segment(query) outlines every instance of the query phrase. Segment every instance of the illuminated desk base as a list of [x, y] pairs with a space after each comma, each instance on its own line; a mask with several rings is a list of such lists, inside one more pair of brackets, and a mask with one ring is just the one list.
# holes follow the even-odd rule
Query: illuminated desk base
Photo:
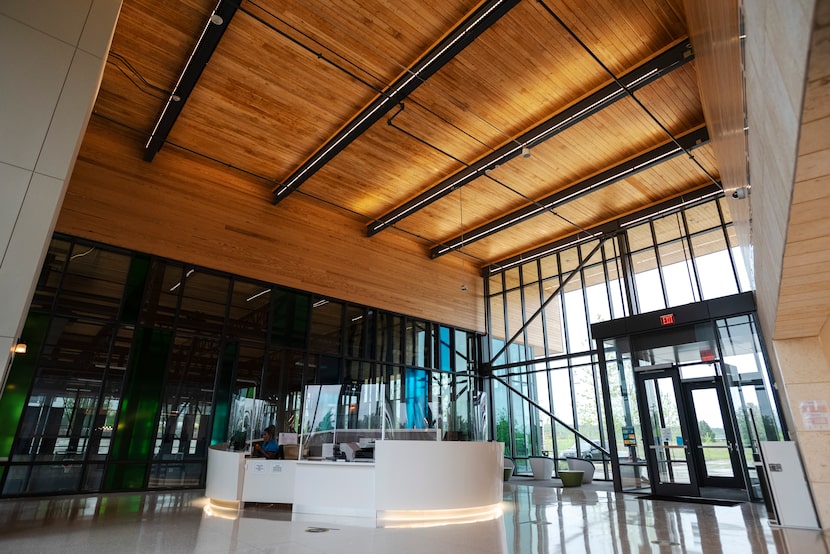
[[375, 463], [248, 459], [242, 454], [225, 450], [221, 444], [209, 450], [206, 495], [214, 502], [262, 502], [291, 504], [295, 519], [319, 519], [323, 516], [360, 519], [362, 523], [380, 527], [432, 525], [486, 520], [501, 516], [503, 460], [503, 444], [494, 442], [378, 441], [375, 445]]

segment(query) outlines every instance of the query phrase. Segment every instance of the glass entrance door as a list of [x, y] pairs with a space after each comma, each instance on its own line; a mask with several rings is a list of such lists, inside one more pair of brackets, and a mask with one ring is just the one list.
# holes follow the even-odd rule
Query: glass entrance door
[[646, 460], [649, 467], [652, 493], [657, 495], [674, 496], [699, 496], [699, 488], [690, 446], [692, 435], [687, 421], [683, 396], [681, 392], [679, 372], [676, 367], [651, 369], [647, 366], [637, 368], [636, 376], [638, 401], [643, 429]]
[[740, 453], [740, 445], [737, 441], [731, 419], [728, 415], [730, 411], [721, 378], [718, 377], [710, 380], [684, 383], [691, 424], [692, 440], [695, 446], [692, 453], [700, 485], [704, 487], [745, 488]]

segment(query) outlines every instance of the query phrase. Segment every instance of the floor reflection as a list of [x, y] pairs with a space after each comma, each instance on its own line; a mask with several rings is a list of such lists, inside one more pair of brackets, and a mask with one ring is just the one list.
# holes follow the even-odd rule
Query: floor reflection
[[731, 507], [661, 501], [640, 500], [638, 496], [621, 494], [606, 490], [528, 486], [508, 484], [505, 488], [505, 511], [507, 540], [512, 552], [606, 553], [678, 552], [729, 553], [824, 553], [829, 551], [826, 536], [816, 531], [771, 529], [767, 521], [763, 504], [745, 503]]
[[767, 522], [763, 505], [746, 503], [733, 507], [641, 500], [637, 496], [614, 493], [605, 485], [566, 488], [508, 483], [504, 488], [503, 516], [494, 520], [471, 524], [408, 529], [378, 529], [325, 521], [292, 521], [289, 507], [277, 505], [250, 505], [240, 512], [210, 513], [200, 492], [122, 494], [0, 501], [0, 540], [6, 552], [77, 552], [87, 554], [118, 551], [149, 552], [174, 552], [397, 553], [602, 553], [783, 553], [811, 554], [829, 552], [826, 537], [818, 531], [772, 529]]

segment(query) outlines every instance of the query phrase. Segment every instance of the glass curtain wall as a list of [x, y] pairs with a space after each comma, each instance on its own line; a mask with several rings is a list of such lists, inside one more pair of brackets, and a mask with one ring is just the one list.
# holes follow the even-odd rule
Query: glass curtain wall
[[472, 332], [173, 261], [56, 234], [48, 251], [21, 339], [29, 345], [27, 355], [16, 356], [0, 400], [0, 489], [2, 496], [203, 487], [208, 445], [228, 440], [239, 441], [259, 437], [264, 427], [275, 424], [277, 432], [299, 432], [308, 388], [337, 392], [330, 423], [358, 429], [379, 426], [384, 416], [390, 433], [408, 429], [430, 430], [431, 436], [443, 440], [483, 440], [478, 428], [483, 394], [474, 372], [479, 364], [480, 336]]
[[[487, 281], [489, 347], [492, 357], [493, 436], [505, 444], [505, 455], [514, 458], [518, 472], [529, 471], [529, 457], [548, 454], [559, 460], [559, 468], [565, 467], [564, 458], [574, 456], [593, 460], [599, 477], [611, 478], [608, 438], [605, 434], [605, 418], [597, 353], [590, 332], [591, 324], [750, 290], [726, 204], [722, 198], [621, 225], [612, 232], [580, 244], [569, 244], [504, 270], [492, 272]], [[631, 396], [613, 402], [635, 402], [634, 382], [621, 382], [622, 373], [614, 384], [628, 389]], [[612, 363], [630, 364], [630, 360], [619, 358]]]

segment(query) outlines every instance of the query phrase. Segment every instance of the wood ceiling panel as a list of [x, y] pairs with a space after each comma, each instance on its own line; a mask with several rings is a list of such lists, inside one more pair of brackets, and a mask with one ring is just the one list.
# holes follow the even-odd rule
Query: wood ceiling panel
[[158, 3], [147, 0], [132, 0], [123, 3], [95, 107], [95, 111], [118, 122], [149, 133], [154, 121], [175, 84], [186, 59], [193, 48], [204, 24], [216, 3], [211, 0], [196, 0]]
[[[671, 198], [697, 189], [710, 183], [703, 172], [687, 159], [679, 157], [645, 171], [566, 204], [559, 210], [582, 227], [616, 219], [667, 198]], [[704, 146], [693, 151], [696, 158], [711, 171], [712, 155], [710, 146]]]
[[[232, 22], [188, 103], [180, 123], [171, 134], [171, 140], [258, 174], [279, 180], [288, 175], [356, 113], [368, 103], [429, 45], [429, 35], [413, 32], [388, 34], [394, 23], [368, 17], [366, 6], [329, 6], [328, 13], [309, 5], [296, 4], [293, 11], [282, 5], [279, 13], [248, 2]], [[310, 24], [316, 21], [324, 27], [311, 33]], [[432, 24], [432, 35], [437, 36], [444, 29]], [[403, 36], [413, 36], [415, 43], [403, 41]], [[441, 25], [447, 22], [433, 16], [433, 22]], [[392, 53], [386, 50], [392, 42], [396, 45]], [[391, 58], [393, 54], [401, 56], [401, 62]], [[325, 63], [317, 53], [334, 63]]]
[[[467, 228], [478, 226], [503, 214], [528, 204], [530, 200], [541, 199], [588, 176], [607, 169], [622, 160], [638, 154], [666, 141], [667, 137], [661, 129], [649, 119], [633, 101], [625, 100], [605, 111], [609, 111], [601, 116], [595, 116], [535, 148], [529, 160], [519, 157], [492, 171], [491, 176], [499, 182], [483, 176], [464, 187], [468, 216], [465, 220]], [[457, 235], [458, 225], [436, 226], [434, 221], [453, 220], [453, 215], [458, 213], [458, 202], [455, 195], [450, 195], [427, 207], [398, 224], [399, 228], [412, 231], [422, 236], [445, 237]], [[663, 186], [670, 196], [678, 191], [668, 186], [671, 181], [659, 178], [649, 181], [653, 196], [659, 197]], [[644, 118], [643, 126], [651, 125], [655, 132], [650, 135], [632, 133], [630, 122]], [[690, 128], [701, 123], [688, 116], [680, 122]], [[448, 227], [451, 235], [442, 234]], [[667, 171], [674, 171], [670, 162]], [[674, 134], [679, 134], [676, 129], [670, 128]], [[703, 117], [698, 111], [695, 116]]]
[[[481, 3], [471, 0], [456, 0], [436, 5], [415, 0], [297, 0], [243, 1], [170, 133], [168, 146], [149, 167], [138, 158], [163, 103], [164, 92], [139, 87], [125, 77], [125, 59], [147, 80], [163, 89], [172, 88], [215, 2], [194, 0], [156, 5], [148, 0], [125, 0], [96, 108], [97, 125], [127, 126], [121, 147], [134, 149], [136, 162], [113, 161], [102, 139], [83, 144], [83, 183], [75, 188], [93, 204], [98, 201], [92, 191], [111, 182], [130, 188], [153, 224], [152, 206], [167, 193], [205, 205], [204, 217], [223, 221], [228, 210], [255, 214], [263, 229], [286, 218], [285, 210], [314, 205], [307, 213], [329, 212], [356, 224], [322, 231], [367, 248], [388, 241], [414, 241], [409, 251], [428, 255], [429, 247], [561, 190], [667, 141], [666, 133], [631, 98], [624, 98], [534, 147], [529, 158], [518, 156], [492, 170], [490, 178], [482, 176], [398, 221], [389, 238], [365, 237], [365, 226], [610, 82], [609, 75], [544, 8], [549, 7], [618, 76], [687, 36], [682, 0], [626, 0], [520, 2], [405, 99], [402, 113], [396, 105], [306, 180], [288, 199], [272, 206], [270, 192], [362, 111], [379, 93], [437, 44]], [[558, 216], [547, 213], [463, 248], [471, 263], [481, 267], [700, 186], [707, 178], [687, 160], [673, 160], [557, 208]], [[674, 136], [703, 123], [694, 61], [672, 71], [636, 92], [636, 96]], [[200, 181], [206, 190], [237, 189], [224, 204], [203, 200]], [[707, 146], [694, 153], [715, 176], [718, 168]], [[305, 271], [299, 262], [292, 269], [300, 282], [321, 268]], [[167, 226], [170, 212], [164, 211], [154, 223]], [[256, 235], [233, 215], [234, 226]], [[118, 204], [105, 189], [100, 196]], [[463, 257], [453, 253], [451, 265]]]
[[[670, 184], [671, 192], [664, 192], [659, 195], [652, 195], [631, 183], [631, 179], [625, 180], [582, 198], [575, 200], [555, 209], [553, 214], [549, 211], [534, 218], [516, 225], [489, 237], [463, 247], [464, 252], [475, 258], [495, 260], [503, 259], [519, 253], [511, 250], [508, 245], [519, 243], [529, 245], [524, 251], [528, 251], [554, 241], [562, 239], [599, 224], [617, 219], [651, 205], [657, 204], [664, 199], [684, 194], [693, 194], [696, 190], [711, 183], [704, 178], [687, 171], [680, 171], [680, 181]], [[681, 168], [685, 162], [687, 168], [691, 162], [680, 160], [674, 160]], [[705, 154], [700, 151], [707, 147], [701, 147], [694, 152], [705, 159]], [[661, 172], [657, 171], [649, 179], [660, 179]]]
[[573, 224], [552, 213], [548, 212], [530, 221], [519, 224], [504, 230], [495, 235], [464, 246], [462, 251], [475, 259], [496, 261], [520, 253], [514, 250], [510, 245], [520, 244], [527, 245], [526, 251], [553, 241], [559, 238], [572, 235], [580, 231]]
[[609, 77], [590, 66], [591, 58], [548, 17], [541, 14], [536, 3], [522, 2], [433, 77], [428, 85], [413, 95], [413, 99], [494, 147], [605, 82]]
[[395, 205], [408, 199], [421, 188], [462, 166], [457, 162], [426, 145], [410, 138], [381, 121], [372, 126], [367, 132], [304, 184], [302, 192], [334, 202], [348, 209], [362, 214], [369, 218], [380, 216], [388, 206]]
[[[682, 0], [656, 0], [613, 2], [585, 2], [581, 0], [546, 0], [546, 3], [581, 40], [613, 71], [617, 74], [625, 68], [636, 63], [642, 58], [641, 53], [642, 49], [655, 51], [675, 38], [687, 34], [684, 10]], [[619, 65], [615, 66], [607, 61], [620, 53], [624, 55], [617, 57]]]
[[206, 153], [250, 171], [275, 178], [285, 176], [375, 96], [374, 91], [328, 64], [322, 63], [310, 53], [273, 32], [270, 37], [271, 44], [262, 41], [262, 25], [243, 14], [237, 14], [184, 110], [181, 118], [171, 133], [171, 140]]
[[[650, 204], [666, 196], [674, 196], [699, 185], [706, 177], [706, 173], [699, 168], [684, 154], [662, 164], [657, 168], [648, 169], [623, 181], [629, 205], [638, 202]], [[470, 230], [494, 219], [499, 215], [529, 204], [531, 199], [540, 199], [563, 187], [540, 192], [533, 197], [523, 194], [520, 186], [506, 188], [487, 178], [483, 177], [464, 187], [463, 206], [467, 213], [464, 228]], [[454, 193], [402, 222], [397, 226], [425, 237], [438, 237], [441, 241], [458, 235], [460, 231], [458, 193]], [[580, 226], [590, 225], [591, 221], [605, 221], [635, 210], [619, 210], [618, 192], [597, 191], [585, 199], [577, 200], [571, 203], [579, 207], [581, 217], [576, 220]], [[716, 165], [709, 146], [704, 146], [694, 150], [694, 155], [707, 171], [717, 177]], [[528, 164], [537, 157], [536, 148], [531, 159], [517, 159], [515, 164]], [[590, 145], [587, 138], [573, 143], [586, 149]], [[499, 168], [490, 174], [500, 180], [502, 172], [508, 170]], [[503, 232], [498, 234], [498, 239], [510, 243], [509, 235]], [[450, 220], [449, 226], [439, 226], [435, 221]], [[558, 158], [568, 160], [575, 158], [575, 154]], [[506, 178], [516, 179], [515, 171]], [[450, 234], [443, 234], [448, 229]], [[456, 217], [453, 222], [453, 211]]]
[[428, 3], [417, 0], [382, 1], [344, 0], [337, 2], [310, 2], [302, 0], [258, 0], [244, 2], [243, 7], [304, 44], [308, 44], [328, 58], [337, 60], [377, 86], [384, 86], [410, 66], [443, 35], [477, 6], [481, 0], [450, 0], [441, 3], [441, 9], [436, 9]]

